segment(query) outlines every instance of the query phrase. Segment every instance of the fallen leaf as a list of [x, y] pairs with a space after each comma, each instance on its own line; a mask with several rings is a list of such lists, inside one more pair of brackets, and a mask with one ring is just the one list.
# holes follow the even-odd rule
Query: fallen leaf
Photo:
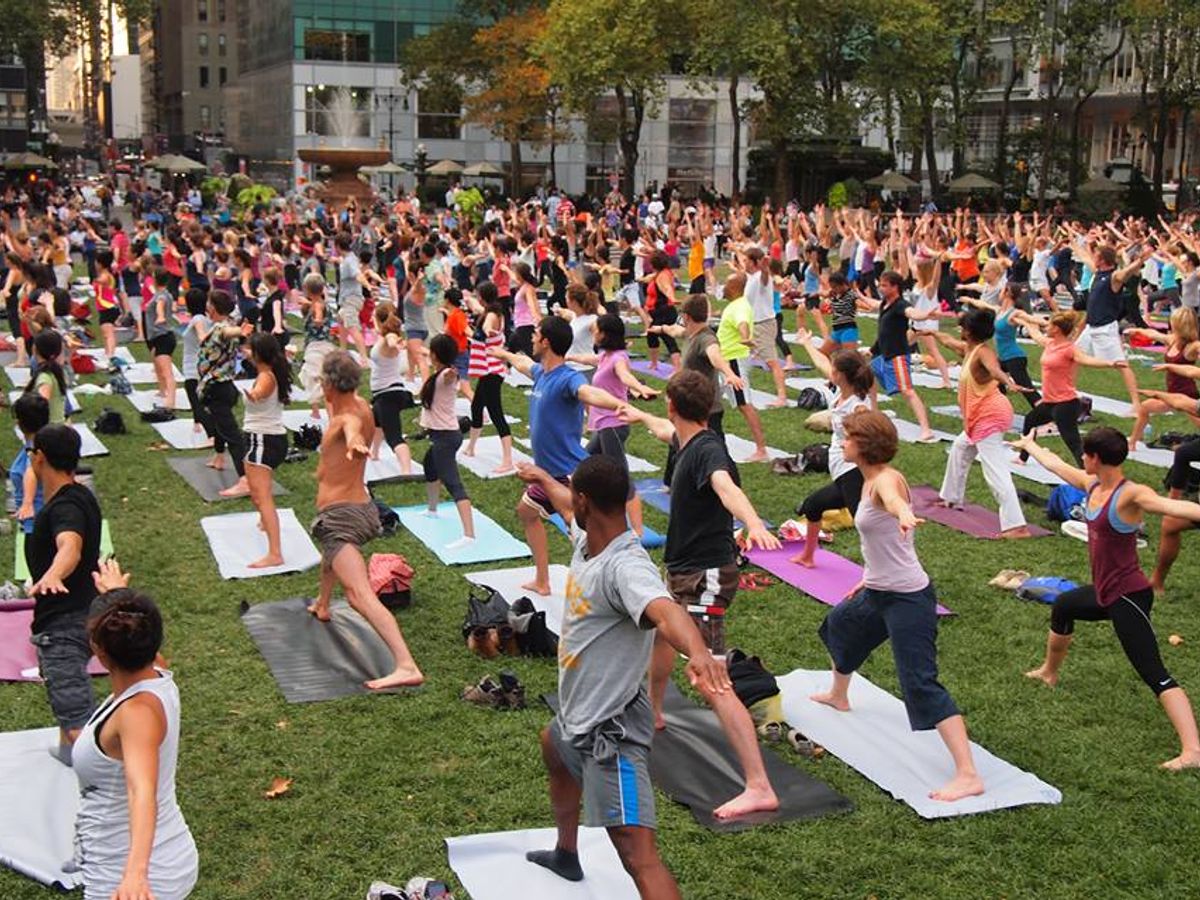
[[280, 730], [286, 730], [289, 726], [290, 723], [286, 720], [281, 720], [276, 723], [276, 728]]
[[293, 783], [293, 779], [281, 777], [277, 777], [273, 779], [270, 788], [264, 794], [264, 799], [276, 799], [289, 791]]
[[1182, 636], [1178, 634], [1171, 634], [1168, 639], [1168, 642], [1173, 646], [1178, 646], [1184, 643], [1184, 640]]

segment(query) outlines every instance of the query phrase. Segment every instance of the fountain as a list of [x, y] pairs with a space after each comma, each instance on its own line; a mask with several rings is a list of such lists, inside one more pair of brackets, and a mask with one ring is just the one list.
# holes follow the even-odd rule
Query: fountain
[[349, 90], [341, 87], [333, 95], [329, 103], [322, 107], [334, 139], [341, 141], [341, 147], [326, 147], [323, 138], [319, 147], [299, 149], [298, 155], [301, 160], [319, 166], [328, 166], [331, 175], [320, 184], [319, 195], [326, 205], [336, 208], [343, 206], [349, 197], [355, 199], [361, 208], [369, 201], [372, 194], [371, 187], [358, 178], [359, 167], [380, 165], [390, 160], [391, 154], [387, 149], [361, 149], [348, 146], [351, 138], [357, 136], [360, 113]]

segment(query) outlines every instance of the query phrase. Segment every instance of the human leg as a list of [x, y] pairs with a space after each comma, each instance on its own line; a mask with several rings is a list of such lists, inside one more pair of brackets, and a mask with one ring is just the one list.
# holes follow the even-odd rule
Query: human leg
[[976, 443], [975, 448], [980, 460], [985, 480], [999, 508], [1001, 536], [1014, 538], [1031, 536], [1017, 493], [1008, 464], [1010, 456], [1004, 443], [1002, 434], [995, 433]]
[[842, 508], [845, 504], [841, 479], [850, 477], [854, 473], [858, 473], [859, 490], [861, 490], [862, 475], [856, 467], [835, 481], [823, 486], [806, 497], [797, 511], [800, 516], [806, 520], [806, 533], [804, 546], [799, 553], [791, 557], [790, 561], [809, 569], [815, 566], [814, 556], [819, 541], [820, 523], [825, 512]]
[[1028, 372], [1028, 361], [1026, 357], [1020, 356], [1000, 361], [1001, 368], [1012, 377], [1015, 383], [1031, 390], [1021, 392], [1032, 410], [1041, 399], [1040, 393], [1035, 389], [1031, 378]]
[[1026, 673], [1027, 677], [1039, 680], [1052, 687], [1057, 685], [1061, 667], [1065, 660], [1073, 639], [1074, 624], [1076, 620], [1096, 621], [1107, 617], [1106, 611], [1098, 604], [1094, 588], [1088, 584], [1059, 594], [1051, 609], [1050, 631], [1048, 637], [1045, 657], [1041, 666]]
[[251, 462], [246, 465], [246, 476], [252, 501], [259, 512], [262, 528], [267, 538], [268, 548], [265, 556], [249, 564], [248, 568], [264, 568], [282, 565], [284, 561], [281, 546], [281, 530], [277, 511], [273, 496], [273, 470], [265, 465]]
[[640, 897], [646, 900], [671, 900], [682, 897], [677, 884], [658, 854], [655, 831], [649, 828], [628, 826], [607, 829], [610, 838], [626, 871], [634, 881]]
[[561, 744], [556, 721], [542, 731], [540, 739], [541, 752], [549, 777], [551, 807], [557, 830], [556, 848], [549, 851], [531, 851], [526, 854], [526, 859], [551, 870], [568, 881], [580, 881], [584, 876], [578, 860], [577, 840], [582, 798], [581, 772], [573, 772], [557, 748]]
[[1155, 593], [1160, 594], [1165, 591], [1166, 578], [1180, 551], [1183, 532], [1195, 527], [1190, 520], [1165, 515], [1162, 520], [1156, 565], [1150, 579]]
[[1052, 405], [1051, 411], [1053, 420], [1059, 431], [1060, 436], [1073, 456], [1078, 466], [1082, 467], [1082, 439], [1080, 435], [1078, 423], [1081, 407], [1079, 399], [1075, 399]]
[[964, 430], [957, 436], [951, 446], [941, 487], [939, 491], [939, 497], [946, 505], [961, 506], [965, 500], [965, 492], [971, 466], [978, 453], [977, 445], [971, 442]]
[[1170, 412], [1171, 408], [1164, 402], [1156, 398], [1149, 398], [1143, 400], [1137, 412], [1134, 425], [1129, 436], [1129, 445], [1131, 450], [1136, 449], [1142, 438], [1151, 415]]
[[862, 589], [829, 611], [818, 631], [830, 654], [832, 665], [832, 682], [830, 691], [812, 695], [810, 699], [844, 712], [849, 710], [848, 689], [852, 675], [865, 661], [873, 650], [888, 638], [887, 624], [868, 590]]
[[917, 341], [921, 351], [931, 357], [943, 381], [942, 387], [947, 390], [952, 389], [953, 385], [950, 377], [948, 364], [941, 352], [937, 341], [930, 332], [917, 332]]
[[[1023, 435], [1029, 434], [1052, 420], [1056, 404], [1050, 403], [1044, 400], [1035, 406], [1025, 417], [1022, 431]], [[1030, 457], [1027, 451], [1020, 451], [1020, 459], [1023, 463]]]
[[522, 585], [522, 589], [529, 590], [547, 597], [551, 591], [549, 580], [548, 539], [543, 521], [543, 516], [536, 505], [527, 500], [528, 490], [517, 503], [518, 517], [524, 529], [525, 537], [534, 561], [535, 573], [533, 580]]

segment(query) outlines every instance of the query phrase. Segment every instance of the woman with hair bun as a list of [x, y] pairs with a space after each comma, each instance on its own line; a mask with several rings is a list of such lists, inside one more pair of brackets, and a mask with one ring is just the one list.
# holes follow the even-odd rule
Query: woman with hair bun
[[159, 667], [163, 630], [162, 617], [153, 599], [129, 588], [129, 578], [115, 561], [102, 562], [94, 577], [100, 595], [94, 602], [87, 629], [93, 651], [110, 672], [113, 691], [90, 718], [73, 747], [73, 764], [82, 792], [76, 826], [76, 842], [84, 883], [84, 900], [179, 900], [190, 894], [197, 880], [199, 853], [176, 800], [175, 775], [179, 744], [180, 698], [171, 673]]

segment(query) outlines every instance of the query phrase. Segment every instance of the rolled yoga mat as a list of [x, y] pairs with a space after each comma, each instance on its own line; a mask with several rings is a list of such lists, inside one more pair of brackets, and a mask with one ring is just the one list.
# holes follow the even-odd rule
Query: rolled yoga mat
[[[210, 503], [240, 498], [229, 498], [221, 496], [220, 492], [231, 487], [239, 480], [231, 459], [226, 455], [226, 468], [220, 471], [206, 466], [206, 458], [199, 456], [186, 456], [168, 457], [167, 462], [170, 468], [174, 471], [198, 493], [204, 501]], [[272, 484], [272, 494], [277, 497], [289, 492], [273, 479]], [[247, 499], [247, 495], [239, 499]]]
[[[974, 537], [990, 539], [1001, 539], [1001, 525], [998, 513], [973, 503], [966, 503], [960, 507], [949, 507], [938, 505], [940, 498], [937, 489], [927, 485], [910, 486], [913, 511], [917, 516]], [[1032, 535], [1038, 537], [1050, 536], [1052, 532], [1031, 523], [1028, 528]]]

